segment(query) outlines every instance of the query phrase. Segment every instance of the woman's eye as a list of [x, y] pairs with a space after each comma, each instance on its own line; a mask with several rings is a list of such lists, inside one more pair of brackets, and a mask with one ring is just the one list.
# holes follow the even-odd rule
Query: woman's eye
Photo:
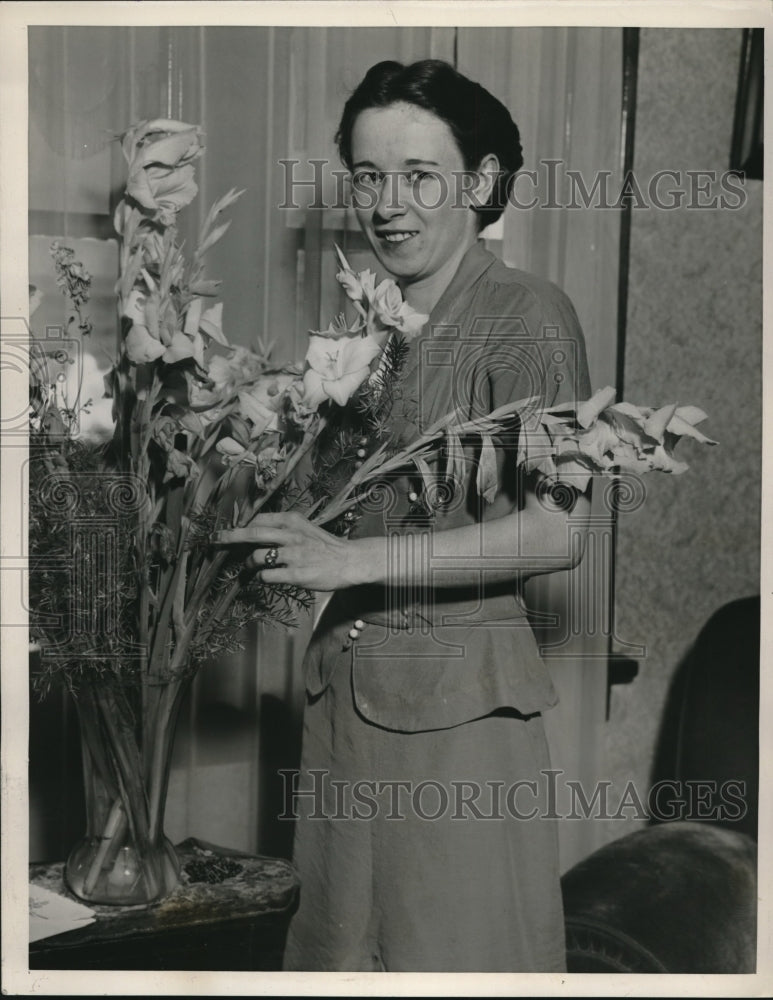
[[418, 169], [410, 172], [408, 176], [411, 184], [417, 184], [424, 180], [433, 178], [436, 176], [433, 172], [425, 170], [418, 170]]
[[355, 187], [369, 187], [371, 188], [377, 186], [380, 180], [380, 174], [376, 171], [361, 171], [354, 175], [353, 180]]

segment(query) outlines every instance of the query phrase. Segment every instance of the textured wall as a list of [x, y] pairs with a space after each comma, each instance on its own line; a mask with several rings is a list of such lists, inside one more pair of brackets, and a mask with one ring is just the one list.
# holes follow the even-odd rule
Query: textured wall
[[[676, 453], [692, 467], [683, 477], [650, 476], [643, 508], [620, 519], [617, 554], [616, 633], [621, 640], [647, 646], [634, 683], [613, 688], [607, 739], [609, 776], [618, 790], [631, 778], [646, 792], [663, 709], [674, 672], [705, 621], [716, 609], [732, 599], [758, 593], [761, 413], [762, 184], [751, 180], [746, 185], [747, 202], [741, 210], [640, 210], [633, 213], [627, 343], [625, 355], [625, 398], [640, 403], [690, 402], [708, 411], [705, 432], [721, 441], [719, 448], [709, 449], [683, 441]], [[645, 181], [658, 170], [727, 170], [741, 37], [737, 30], [642, 30], [634, 168], [638, 181]], [[609, 837], [620, 835], [625, 824], [612, 823]]]

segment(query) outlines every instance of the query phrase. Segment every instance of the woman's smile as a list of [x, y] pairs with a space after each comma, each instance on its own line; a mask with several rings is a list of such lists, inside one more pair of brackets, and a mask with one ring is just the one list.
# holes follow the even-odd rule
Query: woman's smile
[[[380, 254], [383, 258], [384, 265], [389, 269], [394, 268], [393, 260], [407, 260], [408, 257], [416, 254], [421, 244], [421, 235], [419, 229], [375, 229], [374, 233], [381, 248]], [[374, 246], [374, 251], [379, 255]]]
[[378, 232], [377, 230], [376, 234], [379, 238], [391, 244], [395, 244], [404, 243], [417, 235], [417, 231], [386, 231]]

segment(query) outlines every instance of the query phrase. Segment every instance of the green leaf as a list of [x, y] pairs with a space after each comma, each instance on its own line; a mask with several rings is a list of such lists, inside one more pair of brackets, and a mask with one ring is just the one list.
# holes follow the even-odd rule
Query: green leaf
[[551, 436], [541, 424], [533, 428], [521, 427], [519, 438], [519, 443], [523, 448], [529, 468], [540, 467], [540, 463], [547, 458], [552, 458], [554, 448]]
[[655, 440], [662, 443], [665, 431], [675, 413], [677, 408], [677, 404], [670, 404], [660, 408], [649, 415], [644, 424], [643, 432]]
[[206, 431], [204, 424], [198, 415], [191, 411], [183, 411], [177, 417], [177, 422], [181, 427], [199, 437], [203, 437]]
[[230, 346], [222, 330], [222, 317], [223, 303], [219, 302], [204, 310], [199, 321], [199, 329], [208, 336], [213, 339], [218, 343], [226, 347]]
[[203, 457], [216, 443], [221, 432], [221, 428], [222, 420], [218, 420], [214, 425], [199, 452], [200, 457]]
[[446, 467], [445, 474], [455, 490], [458, 488], [463, 489], [466, 471], [466, 460], [461, 440], [456, 432], [448, 428], [446, 434]]
[[707, 414], [697, 406], [689, 405], [679, 406], [676, 411], [676, 417], [681, 419], [692, 425], [699, 423], [708, 418]]
[[276, 344], [276, 339], [268, 340], [264, 333], [257, 336], [256, 345], [256, 352], [261, 359], [265, 362], [268, 362]]
[[142, 268], [142, 261], [143, 257], [141, 248], [137, 248], [133, 253], [130, 253], [117, 284], [117, 290], [121, 298], [124, 302], [128, 299], [129, 295], [133, 288]]
[[215, 220], [219, 214], [234, 203], [245, 193], [245, 189], [237, 190], [233, 188], [219, 199], [211, 206], [204, 222], [201, 228], [199, 238], [200, 243], [205, 240], [208, 233]]
[[200, 279], [191, 283], [189, 287], [190, 293], [197, 296], [212, 297], [216, 295], [222, 282], [221, 280]]
[[247, 447], [251, 439], [250, 428], [246, 422], [240, 418], [232, 414], [230, 420], [230, 424], [231, 436], [240, 443], [243, 447]]
[[203, 255], [210, 249], [225, 235], [231, 224], [231, 220], [228, 221], [214, 228], [199, 246], [196, 252], [199, 257]]
[[616, 394], [615, 387], [608, 386], [599, 390], [588, 400], [578, 404], [576, 409], [577, 421], [581, 427], [587, 428], [597, 419], [600, 413], [614, 402]]
[[479, 457], [476, 483], [478, 492], [488, 504], [492, 503], [496, 496], [498, 488], [498, 474], [495, 448], [490, 435], [483, 435]]
[[679, 407], [668, 424], [666, 429], [669, 434], [680, 436], [688, 436], [704, 444], [717, 445], [716, 441], [707, 437], [695, 428], [694, 424], [706, 419], [706, 414], [696, 407]]

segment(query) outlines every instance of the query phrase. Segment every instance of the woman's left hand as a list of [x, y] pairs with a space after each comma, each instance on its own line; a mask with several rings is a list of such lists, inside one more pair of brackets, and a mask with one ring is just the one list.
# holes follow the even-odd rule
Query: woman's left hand
[[[358, 551], [362, 544], [337, 537], [311, 523], [296, 511], [272, 514], [260, 514], [246, 527], [223, 530], [214, 534], [211, 540], [214, 545], [255, 545], [255, 551], [245, 560], [245, 566], [259, 568], [261, 580], [267, 583], [286, 583], [317, 591], [332, 591], [366, 582], [369, 556]], [[277, 550], [276, 565], [266, 564], [266, 556], [273, 549]]]

